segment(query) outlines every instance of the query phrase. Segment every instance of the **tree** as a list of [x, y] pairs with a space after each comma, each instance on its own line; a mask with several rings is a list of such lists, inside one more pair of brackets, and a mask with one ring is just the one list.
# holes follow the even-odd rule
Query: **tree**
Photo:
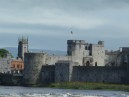
[[12, 56], [9, 52], [8, 50], [4, 49], [0, 49], [0, 57], [2, 58], [6, 58], [9, 53], [11, 56]]

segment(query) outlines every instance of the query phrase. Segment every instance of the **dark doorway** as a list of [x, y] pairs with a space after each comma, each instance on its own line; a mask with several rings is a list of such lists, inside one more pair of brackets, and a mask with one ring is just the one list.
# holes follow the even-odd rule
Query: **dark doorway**
[[90, 66], [90, 62], [88, 60], [86, 63], [86, 66]]
[[95, 66], [97, 66], [97, 62], [95, 62]]

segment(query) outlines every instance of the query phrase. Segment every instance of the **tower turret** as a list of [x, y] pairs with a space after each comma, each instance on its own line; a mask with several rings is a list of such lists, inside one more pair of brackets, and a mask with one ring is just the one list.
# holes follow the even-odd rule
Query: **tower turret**
[[18, 41], [18, 58], [20, 58], [24, 60], [24, 53], [27, 53], [28, 51], [28, 38], [22, 37], [23, 38], [19, 38]]
[[85, 51], [85, 41], [83, 40], [68, 40], [67, 43], [67, 55], [70, 56], [75, 56], [79, 54], [80, 52], [82, 55], [83, 51], [84, 49]]
[[85, 53], [85, 41], [83, 40], [68, 40], [67, 43], [67, 55], [72, 57], [73, 60], [79, 63], [79, 65], [82, 65], [82, 61]]

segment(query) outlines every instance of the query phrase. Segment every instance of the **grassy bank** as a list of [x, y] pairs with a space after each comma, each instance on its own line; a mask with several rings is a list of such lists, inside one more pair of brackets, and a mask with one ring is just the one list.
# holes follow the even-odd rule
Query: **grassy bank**
[[129, 85], [115, 84], [100, 83], [94, 83], [80, 82], [64, 82], [62, 83], [58, 83], [44, 84], [40, 85], [42, 84], [38, 85], [35, 86], [45, 87], [54, 88], [71, 89], [77, 89], [92, 90], [112, 90], [125, 91], [129, 91]]

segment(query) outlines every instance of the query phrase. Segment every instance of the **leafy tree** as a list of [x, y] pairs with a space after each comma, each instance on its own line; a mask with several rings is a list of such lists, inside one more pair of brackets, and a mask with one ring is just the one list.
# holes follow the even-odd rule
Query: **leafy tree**
[[[0, 57], [4, 58], [7, 57], [8, 54], [10, 54], [8, 50], [4, 49], [0, 49]], [[11, 56], [12, 56], [12, 55], [11, 54]]]

